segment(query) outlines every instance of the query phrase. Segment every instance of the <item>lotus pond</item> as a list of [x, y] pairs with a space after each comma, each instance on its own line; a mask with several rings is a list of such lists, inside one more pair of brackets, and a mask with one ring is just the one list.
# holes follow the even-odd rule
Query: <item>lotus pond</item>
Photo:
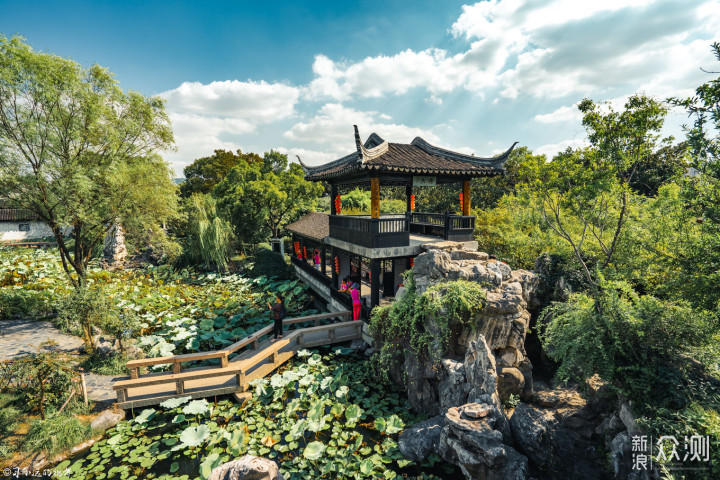
[[253, 398], [241, 406], [226, 400], [211, 403], [186, 397], [166, 401], [157, 408], [144, 409], [107, 432], [107, 436], [78, 458], [61, 463], [56, 470], [70, 469], [66, 480], [115, 479], [205, 479], [214, 467], [245, 454], [267, 457], [277, 462], [287, 479], [328, 478], [425, 478], [453, 478], [453, 471], [434, 455], [422, 465], [417, 465], [403, 457], [398, 448], [397, 435], [404, 428], [422, 419], [413, 415], [408, 404], [391, 385], [379, 383], [371, 374], [367, 360], [346, 349], [337, 349], [324, 355], [303, 350], [288, 367], [270, 377], [254, 381]]

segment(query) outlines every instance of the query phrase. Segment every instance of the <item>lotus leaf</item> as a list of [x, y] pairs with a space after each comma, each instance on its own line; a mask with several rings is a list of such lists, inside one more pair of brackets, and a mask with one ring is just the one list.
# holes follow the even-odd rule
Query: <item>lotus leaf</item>
[[134, 421], [139, 424], [146, 424], [151, 418], [155, 416], [156, 411], [153, 409], [144, 409], [139, 416], [135, 417]]
[[316, 441], [308, 443], [306, 447], [303, 452], [303, 457], [304, 457], [310, 460], [316, 460], [320, 458], [323, 454], [325, 450], [325, 446], [322, 442]]
[[346, 407], [345, 411], [345, 415], [347, 422], [348, 427], [352, 428], [357, 422], [361, 419], [363, 412], [362, 408], [355, 404], [351, 404]]
[[384, 418], [380, 417], [376, 418], [374, 423], [375, 429], [381, 433], [384, 433], [386, 428], [386, 421]]
[[182, 445], [190, 447], [198, 446], [209, 436], [210, 432], [209, 428], [205, 425], [200, 425], [196, 427], [189, 427], [184, 430], [181, 434], [179, 438], [182, 443]]
[[345, 385], [341, 385], [335, 393], [335, 395], [337, 398], [341, 398], [347, 395], [349, 390], [349, 388]]
[[202, 399], [189, 402], [182, 410], [185, 415], [198, 415], [203, 414], [209, 411], [210, 407], [208, 403], [205, 399]]
[[160, 406], [167, 409], [171, 409], [176, 408], [190, 400], [191, 400], [192, 396], [184, 396], [182, 397], [172, 398], [165, 401], [160, 404]]

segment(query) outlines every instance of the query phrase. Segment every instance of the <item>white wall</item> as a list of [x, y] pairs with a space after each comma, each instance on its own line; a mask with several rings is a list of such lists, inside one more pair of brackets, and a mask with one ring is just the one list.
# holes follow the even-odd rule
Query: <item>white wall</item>
[[[43, 237], [54, 235], [45, 223], [37, 221], [0, 221], [0, 241], [18, 241]], [[30, 224], [30, 231], [19, 231], [19, 224]]]

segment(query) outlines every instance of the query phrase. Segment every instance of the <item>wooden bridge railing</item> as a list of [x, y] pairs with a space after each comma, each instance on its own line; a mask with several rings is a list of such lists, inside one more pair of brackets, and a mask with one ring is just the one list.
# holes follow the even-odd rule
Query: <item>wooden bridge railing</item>
[[[181, 363], [195, 361], [217, 358], [220, 358], [220, 367], [228, 367], [229, 355], [252, 343], [252, 348], [257, 349], [260, 338], [273, 332], [273, 328], [272, 324], [259, 330], [247, 337], [223, 349], [215, 351], [194, 353], [163, 357], [154, 357], [131, 361], [127, 362], [126, 366], [130, 373], [130, 379], [137, 379], [139, 376], [139, 371], [140, 367], [155, 365], [172, 364], [174, 374], [181, 373]], [[321, 320], [332, 318], [349, 319], [353, 313], [347, 311], [322, 314], [286, 319], [282, 322], [284, 326], [298, 323], [313, 322], [314, 326], [318, 326]]]
[[[237, 385], [225, 387], [215, 386], [203, 392], [210, 396], [244, 391], [252, 380], [263, 377], [294, 356], [298, 350], [347, 341], [362, 337], [363, 322], [343, 321], [339, 323], [319, 325], [320, 320], [331, 318], [351, 319], [351, 311], [340, 312], [308, 316], [285, 320], [284, 325], [308, 322], [313, 322], [315, 326], [296, 330], [292, 332], [246, 359], [227, 360], [229, 355], [246, 346], [251, 345], [253, 349], [258, 350], [260, 337], [272, 332], [272, 326], [266, 327], [224, 349], [216, 351], [145, 359], [128, 362], [126, 367], [131, 371], [130, 379], [116, 381], [112, 388], [117, 391], [118, 404], [121, 408], [137, 402], [128, 402], [128, 389], [175, 383], [175, 395], [182, 395], [185, 391], [185, 382], [194, 380], [235, 375]], [[195, 368], [182, 372], [180, 363], [220, 357], [220, 365], [216, 366]], [[173, 364], [173, 372], [157, 372], [138, 376], [140, 366]], [[353, 334], [338, 337], [335, 331], [353, 326]], [[327, 336], [318, 337], [311, 334], [327, 332]], [[288, 345], [292, 346], [290, 351], [280, 351]], [[144, 399], [142, 403], [146, 405], [153, 400]]]

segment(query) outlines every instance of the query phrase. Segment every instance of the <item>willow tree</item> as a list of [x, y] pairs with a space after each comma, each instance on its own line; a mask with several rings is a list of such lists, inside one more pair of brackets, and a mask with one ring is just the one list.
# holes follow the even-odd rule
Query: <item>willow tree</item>
[[[30, 210], [52, 230], [58, 244], [63, 267], [74, 286], [81, 289], [86, 283], [86, 271], [94, 249], [103, 239], [113, 222], [142, 218], [159, 223], [174, 210], [174, 187], [167, 164], [156, 153], [173, 145], [172, 129], [162, 99], [122, 90], [111, 72], [97, 64], [86, 68], [73, 61], [52, 54], [35, 51], [19, 37], [8, 38], [0, 35], [0, 201], [11, 207]], [[72, 242], [65, 234], [72, 231]]]

